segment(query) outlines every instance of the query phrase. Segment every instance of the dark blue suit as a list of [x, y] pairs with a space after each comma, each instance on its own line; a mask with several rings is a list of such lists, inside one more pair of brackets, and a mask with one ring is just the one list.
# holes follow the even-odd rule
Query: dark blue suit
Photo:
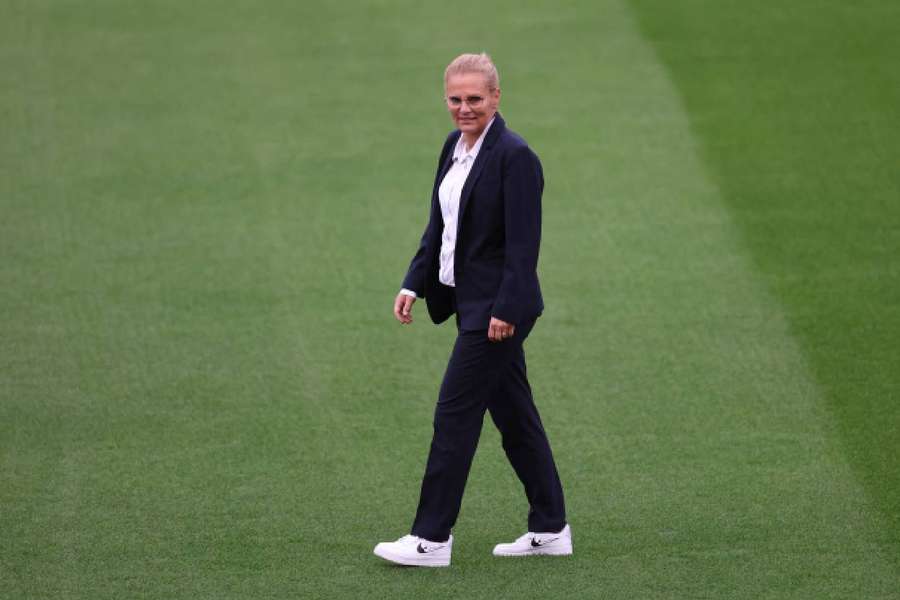
[[[489, 411], [501, 434], [507, 457], [522, 482], [529, 504], [528, 529], [537, 532], [560, 531], [566, 524], [563, 494], [551, 450], [527, 381], [523, 343], [544, 307], [536, 271], [541, 231], [541, 198], [544, 178], [539, 160], [523, 139], [507, 128], [498, 113], [489, 129], [461, 192], [454, 262], [455, 287], [448, 287], [438, 281], [441, 240], [444, 225], [438, 195], [441, 182], [452, 165], [453, 150], [462, 132], [451, 132], [441, 151], [432, 194], [429, 221], [402, 285], [425, 299], [431, 319], [438, 324], [456, 314], [459, 333], [441, 387], [435, 413], [433, 437], [412, 534], [434, 541], [446, 541], [458, 515], [468, 473], [478, 442], [485, 410]], [[501, 342], [490, 342], [486, 333], [492, 316], [516, 325], [514, 336]]]
[[460, 201], [454, 265], [455, 289], [455, 307], [451, 289], [438, 282], [438, 265], [443, 227], [438, 191], [441, 182], [452, 164], [453, 150], [461, 134], [458, 130], [449, 135], [441, 152], [432, 195], [430, 217], [417, 252], [402, 285], [425, 298], [431, 319], [439, 324], [456, 312], [462, 329], [487, 329], [491, 316], [513, 324], [536, 319], [544, 308], [536, 271], [541, 230], [541, 196], [543, 188], [543, 175], [540, 162], [522, 138], [506, 128], [504, 120], [498, 113], [484, 140], [463, 188]]

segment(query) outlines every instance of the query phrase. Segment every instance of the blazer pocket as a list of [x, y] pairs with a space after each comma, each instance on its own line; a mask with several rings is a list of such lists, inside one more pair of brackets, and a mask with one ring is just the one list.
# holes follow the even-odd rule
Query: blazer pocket
[[505, 250], [502, 248], [496, 248], [488, 250], [482, 252], [479, 257], [480, 259], [488, 261], [501, 261], [505, 259]]

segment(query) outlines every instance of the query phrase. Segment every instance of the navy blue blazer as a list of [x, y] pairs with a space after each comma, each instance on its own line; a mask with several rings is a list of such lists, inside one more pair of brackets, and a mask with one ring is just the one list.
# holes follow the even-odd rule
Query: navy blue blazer
[[543, 174], [539, 159], [522, 138], [507, 128], [499, 112], [488, 131], [461, 192], [454, 263], [455, 292], [438, 281], [441, 240], [444, 225], [438, 195], [439, 186], [452, 164], [453, 151], [461, 133], [458, 129], [448, 135], [440, 155], [431, 199], [430, 218], [402, 285], [425, 299], [433, 323], [441, 323], [457, 312], [459, 327], [464, 330], [488, 329], [491, 316], [515, 324], [538, 318], [544, 307], [536, 270], [538, 259], [541, 230], [541, 197], [543, 189]]

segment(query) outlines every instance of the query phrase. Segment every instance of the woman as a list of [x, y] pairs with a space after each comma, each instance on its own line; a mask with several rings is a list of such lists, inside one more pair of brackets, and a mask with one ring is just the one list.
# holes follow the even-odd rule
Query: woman
[[486, 409], [499, 429], [507, 457], [524, 486], [529, 505], [528, 531], [512, 543], [496, 545], [494, 555], [513, 556], [540, 554], [563, 555], [572, 553], [570, 528], [566, 523], [563, 494], [553, 457], [527, 381], [523, 343], [544, 307], [536, 272], [540, 238], [543, 177], [540, 162], [523, 139], [508, 129], [498, 111], [500, 92], [497, 69], [487, 55], [464, 54], [451, 61], [444, 75], [446, 104], [457, 130], [450, 133], [440, 154], [427, 227], [394, 304], [394, 316], [404, 325], [412, 322], [411, 309], [417, 298], [424, 297], [432, 320], [439, 324], [455, 313], [458, 335], [440, 390], [434, 418], [434, 433], [411, 534], [376, 546], [375, 554], [394, 563], [421, 566], [449, 566], [452, 547], [451, 529], [455, 523]]

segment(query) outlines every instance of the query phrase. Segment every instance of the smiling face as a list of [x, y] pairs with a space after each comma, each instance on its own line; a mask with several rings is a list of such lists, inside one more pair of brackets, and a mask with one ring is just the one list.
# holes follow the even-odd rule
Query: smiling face
[[445, 90], [448, 110], [457, 128], [463, 133], [470, 144], [477, 140], [497, 111], [501, 94], [499, 89], [490, 90], [485, 75], [477, 72], [465, 72], [450, 75], [446, 81]]

